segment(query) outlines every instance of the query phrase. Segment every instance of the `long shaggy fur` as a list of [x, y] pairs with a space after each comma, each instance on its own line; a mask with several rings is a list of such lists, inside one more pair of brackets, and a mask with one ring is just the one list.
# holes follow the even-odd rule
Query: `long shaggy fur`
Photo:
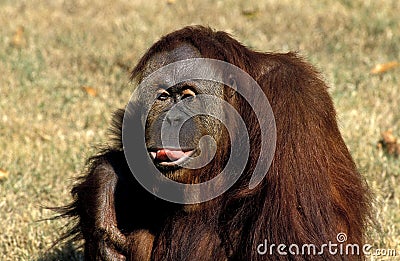
[[[260, 152], [260, 130], [256, 119], [245, 101], [239, 97], [234, 105], [245, 120], [251, 136], [251, 155], [245, 170], [240, 179], [229, 191], [216, 199], [203, 204], [195, 211], [185, 211], [180, 207], [149, 196], [132, 177], [123, 154], [121, 142], [121, 122], [123, 111], [117, 112], [113, 127], [115, 144], [89, 160], [88, 172], [71, 191], [75, 201], [64, 209], [63, 215], [78, 219], [77, 226], [66, 236], [75, 239], [84, 237], [86, 258], [92, 259], [99, 250], [99, 237], [95, 237], [98, 212], [106, 211], [97, 197], [103, 189], [115, 194], [114, 202], [107, 202], [116, 207], [116, 216], [105, 216], [110, 220], [115, 220], [120, 231], [129, 239], [129, 234], [141, 226], [155, 234], [150, 260], [334, 260], [361, 259], [360, 256], [331, 256], [326, 253], [321, 256], [303, 255], [259, 255], [256, 250], [257, 245], [266, 241], [270, 244], [313, 244], [320, 246], [331, 241], [336, 244], [336, 236], [340, 231], [348, 235], [346, 243], [362, 245], [370, 208], [369, 190], [357, 169], [338, 129], [334, 107], [325, 84], [316, 70], [295, 53], [263, 53], [250, 50], [224, 32], [217, 32], [201, 26], [185, 27], [163, 37], [150, 48], [132, 71], [132, 80], [140, 84], [142, 73], [150, 58], [157, 53], [173, 50], [182, 43], [189, 44], [197, 48], [203, 57], [221, 60], [236, 65], [255, 79], [266, 95], [274, 112], [277, 130], [277, 143], [273, 162], [261, 184], [251, 191], [247, 187]], [[112, 171], [116, 173], [115, 181], [106, 188], [102, 185], [115, 178], [108, 177]], [[212, 167], [216, 174], [224, 165], [217, 161]], [[106, 166], [113, 171], [104, 170], [104, 176], [94, 175]]]

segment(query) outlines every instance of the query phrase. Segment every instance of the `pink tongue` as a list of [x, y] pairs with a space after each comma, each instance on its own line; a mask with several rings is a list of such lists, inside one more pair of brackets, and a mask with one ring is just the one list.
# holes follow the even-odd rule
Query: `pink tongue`
[[161, 149], [162, 150], [158, 150], [156, 154], [156, 159], [160, 160], [161, 161], [169, 161], [167, 160], [175, 161], [185, 156], [185, 153], [182, 151], [175, 150]]

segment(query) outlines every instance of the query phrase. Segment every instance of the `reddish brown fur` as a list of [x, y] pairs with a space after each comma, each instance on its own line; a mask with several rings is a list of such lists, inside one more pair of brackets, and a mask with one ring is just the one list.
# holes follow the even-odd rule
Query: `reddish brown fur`
[[[183, 43], [190, 44], [199, 50], [203, 57], [222, 60], [237, 66], [251, 75], [259, 84], [268, 98], [275, 116], [277, 131], [277, 144], [274, 159], [262, 183], [252, 190], [247, 189], [248, 183], [258, 157], [260, 138], [260, 132], [255, 117], [250, 113], [244, 100], [236, 97], [234, 105], [250, 127], [251, 143], [251, 157], [243, 175], [234, 187], [217, 199], [200, 205], [191, 211], [149, 196], [133, 178], [127, 166], [120, 142], [120, 119], [116, 121], [117, 142], [115, 147], [109, 148], [90, 160], [89, 174], [72, 190], [75, 202], [66, 209], [66, 215], [79, 218], [79, 224], [70, 234], [85, 238], [85, 257], [91, 260], [107, 250], [111, 256], [118, 257], [117, 252], [129, 254], [132, 260], [145, 260], [143, 256], [151, 254], [151, 260], [333, 260], [362, 259], [356, 256], [295, 256], [259, 255], [256, 250], [257, 245], [264, 242], [279, 244], [326, 244], [329, 240], [336, 244], [336, 236], [340, 231], [348, 235], [347, 243], [356, 243], [361, 246], [364, 241], [364, 233], [370, 210], [370, 201], [367, 186], [358, 172], [338, 129], [333, 103], [327, 91], [327, 87], [313, 67], [293, 53], [282, 54], [257, 52], [250, 50], [223, 32], [215, 32], [208, 28], [196, 26], [183, 28], [164, 37], [149, 49], [132, 72], [132, 80], [141, 81], [143, 71], [148, 61], [154, 54], [171, 50]], [[123, 110], [116, 115], [122, 118]], [[112, 212], [116, 205], [116, 213]]]

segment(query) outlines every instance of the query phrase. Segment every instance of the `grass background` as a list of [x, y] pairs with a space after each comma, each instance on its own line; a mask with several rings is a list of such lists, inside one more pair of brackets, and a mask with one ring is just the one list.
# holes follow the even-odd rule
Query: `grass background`
[[[76, 0], [34, 0], [30, 1], [0, 0], [0, 169], [4, 170], [0, 183], [0, 260], [81, 260], [81, 253], [72, 250], [70, 246], [59, 246], [47, 252], [52, 241], [60, 235], [63, 221], [37, 221], [52, 216], [51, 212], [42, 209], [41, 205], [61, 205], [70, 201], [69, 190], [84, 166], [84, 160], [95, 151], [94, 145], [106, 142], [106, 131], [113, 111], [127, 103], [133, 86], [128, 81], [129, 71], [146, 49], [162, 35], [186, 25], [201, 24], [230, 32], [243, 43], [257, 50], [268, 51], [283, 51], [296, 50], [320, 69], [329, 85], [338, 113], [340, 128], [356, 162], [375, 194], [374, 215], [379, 222], [369, 230], [369, 242], [376, 248], [397, 248], [400, 260], [400, 159], [384, 154], [376, 148], [381, 132], [391, 128], [396, 136], [400, 136], [400, 67], [378, 75], [371, 75], [370, 70], [377, 64], [400, 60], [400, 2], [396, 0], [371, 1], [367, 0], [344, 0], [340, 1], [320, 0], [301, 1], [277, 0], [264, 1], [164, 0], [122, 0], [113, 2]], [[83, 90], [84, 85], [90, 87], [97, 93], [94, 97]], [[396, 258], [371, 257], [371, 260], [396, 260]]]

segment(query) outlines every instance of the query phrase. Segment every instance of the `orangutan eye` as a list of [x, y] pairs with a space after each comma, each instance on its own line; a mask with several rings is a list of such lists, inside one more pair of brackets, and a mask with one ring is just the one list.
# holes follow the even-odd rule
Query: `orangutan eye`
[[182, 98], [180, 99], [193, 98], [197, 95], [196, 94], [192, 89], [186, 88], [188, 89], [184, 89], [182, 92]]
[[167, 91], [163, 90], [161, 90], [157, 96], [157, 99], [162, 101], [167, 100], [170, 96], [170, 95]]

